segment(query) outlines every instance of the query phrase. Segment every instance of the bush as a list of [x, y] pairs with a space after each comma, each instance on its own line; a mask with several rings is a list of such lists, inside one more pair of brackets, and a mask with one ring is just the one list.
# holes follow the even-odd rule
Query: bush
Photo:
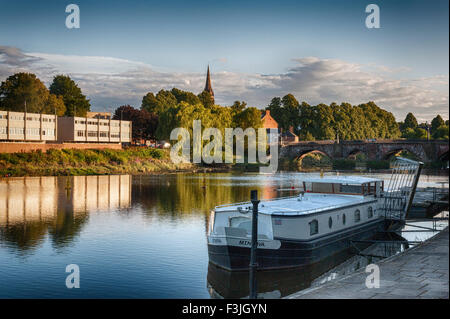
[[355, 169], [356, 164], [356, 160], [346, 159], [336, 159], [334, 160], [333, 161], [333, 169], [342, 170], [351, 170]]
[[367, 169], [389, 169], [390, 167], [390, 162], [387, 160], [381, 160], [377, 161], [367, 161], [366, 164]]

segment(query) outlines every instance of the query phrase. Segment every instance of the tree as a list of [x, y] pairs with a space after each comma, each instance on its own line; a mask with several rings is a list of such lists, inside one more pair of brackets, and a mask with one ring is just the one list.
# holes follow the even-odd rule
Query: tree
[[81, 90], [73, 80], [69, 76], [61, 75], [55, 76], [51, 85], [50, 86], [50, 93], [54, 94], [58, 96], [62, 96], [66, 109], [65, 116], [80, 116], [84, 117], [89, 110], [90, 112], [90, 101], [83, 95]]
[[26, 107], [26, 112], [52, 114], [63, 115], [66, 109], [62, 99], [50, 93], [43, 83], [37, 78], [35, 74], [29, 73], [17, 73], [10, 76], [0, 85], [0, 108], [11, 111], [24, 112]]
[[62, 116], [65, 114], [66, 108], [62, 97], [61, 96], [57, 96], [53, 94], [49, 94], [48, 97], [47, 101], [44, 106], [41, 112], [45, 114], [55, 114], [55, 111], [58, 116]]
[[208, 108], [208, 107], [212, 107], [210, 106], [214, 105], [214, 99], [210, 93], [206, 91], [204, 91], [198, 95], [198, 97], [203, 105]]
[[407, 139], [427, 139], [427, 131], [424, 129], [420, 127], [416, 127], [415, 129], [408, 127], [403, 131], [403, 132], [402, 136]]
[[435, 131], [433, 135], [434, 140], [435, 139], [439, 139], [448, 140], [449, 138], [449, 126], [444, 124], [444, 125], [439, 126]]
[[200, 99], [194, 93], [186, 91], [183, 91], [176, 88], [173, 88], [171, 91], [172, 95], [173, 94], [177, 101], [177, 103], [183, 102], [183, 101], [189, 104], [194, 105], [201, 103]]
[[142, 110], [136, 109], [129, 105], [123, 105], [116, 109], [113, 116], [113, 120], [124, 120], [132, 122], [132, 136], [133, 140], [146, 139], [153, 139], [158, 126], [158, 117], [156, 114], [147, 112], [146, 110]]
[[440, 115], [438, 115], [432, 120], [431, 125], [431, 135], [435, 135], [434, 134], [440, 126], [442, 126], [446, 124]]
[[254, 107], [248, 107], [243, 110], [235, 115], [233, 120], [235, 127], [240, 128], [244, 130], [248, 128], [253, 128], [256, 130], [262, 127], [261, 114], [260, 110]]
[[417, 119], [415, 117], [412, 113], [408, 113], [404, 121], [403, 128], [410, 128], [415, 129], [418, 125]]
[[246, 102], [242, 101], [235, 101], [231, 107], [232, 111], [236, 113], [243, 111], [246, 108], [247, 104]]
[[173, 95], [171, 91], [164, 90], [160, 90], [155, 96], [152, 92], [147, 93], [143, 98], [141, 106], [141, 109], [148, 111], [150, 113], [154, 113], [158, 115], [167, 109], [173, 107], [177, 105], [177, 98]]

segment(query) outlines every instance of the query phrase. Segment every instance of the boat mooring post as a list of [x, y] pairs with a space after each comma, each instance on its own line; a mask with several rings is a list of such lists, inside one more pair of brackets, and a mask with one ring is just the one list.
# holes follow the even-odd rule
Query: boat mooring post
[[256, 255], [257, 249], [257, 235], [258, 229], [257, 231], [258, 221], [258, 205], [260, 201], [258, 199], [257, 190], [251, 190], [251, 201], [253, 205], [252, 218], [252, 231], [251, 248], [251, 252], [249, 270], [249, 287], [250, 291], [249, 298], [252, 299], [257, 299], [257, 285], [256, 281], [257, 261]]

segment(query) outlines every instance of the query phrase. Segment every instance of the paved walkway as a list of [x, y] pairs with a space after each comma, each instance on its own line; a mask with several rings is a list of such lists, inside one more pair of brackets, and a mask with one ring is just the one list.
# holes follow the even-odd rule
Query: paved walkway
[[372, 299], [401, 299], [436, 298], [449, 298], [449, 231], [448, 227], [435, 236], [421, 244], [409, 249], [402, 253], [377, 262], [380, 272], [380, 288], [366, 288], [365, 282], [368, 275], [364, 269], [338, 280], [329, 282], [323, 285], [298, 292], [286, 297], [288, 299], [325, 299], [329, 298]]

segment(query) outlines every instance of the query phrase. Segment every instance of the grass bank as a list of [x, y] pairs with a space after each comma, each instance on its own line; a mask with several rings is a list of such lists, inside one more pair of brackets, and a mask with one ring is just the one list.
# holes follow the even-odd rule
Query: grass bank
[[196, 166], [192, 164], [174, 164], [170, 159], [168, 150], [155, 149], [151, 148], [129, 148], [121, 150], [114, 150], [106, 149], [102, 150], [52, 149], [46, 152], [38, 151], [26, 153], [0, 154], [0, 176], [31, 176], [50, 175], [54, 176], [61, 175], [94, 175], [117, 174], [146, 174], [150, 173], [197, 170]]

